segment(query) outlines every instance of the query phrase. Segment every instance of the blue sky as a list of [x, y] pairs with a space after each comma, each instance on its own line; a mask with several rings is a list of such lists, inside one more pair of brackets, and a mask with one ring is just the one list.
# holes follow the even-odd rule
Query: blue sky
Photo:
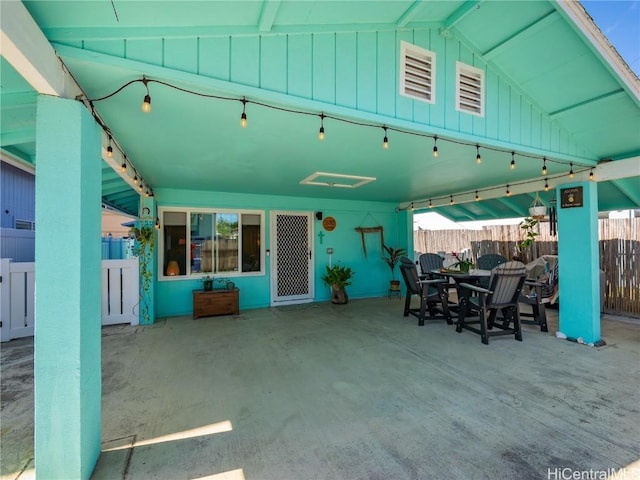
[[640, 0], [582, 0], [581, 3], [601, 30], [635, 73], [640, 76]]

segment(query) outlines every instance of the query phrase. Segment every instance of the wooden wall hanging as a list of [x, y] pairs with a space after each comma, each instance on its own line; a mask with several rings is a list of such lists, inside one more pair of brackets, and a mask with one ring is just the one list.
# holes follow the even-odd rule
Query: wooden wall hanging
[[381, 252], [384, 246], [383, 227], [381, 226], [374, 227], [356, 227], [355, 230], [361, 234], [361, 238], [364, 256], [367, 258], [367, 253], [365, 239], [365, 233], [379, 233], [381, 242]]

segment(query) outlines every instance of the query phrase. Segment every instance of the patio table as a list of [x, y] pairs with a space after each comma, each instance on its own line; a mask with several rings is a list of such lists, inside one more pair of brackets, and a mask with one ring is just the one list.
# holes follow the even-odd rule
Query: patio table
[[438, 276], [446, 278], [450, 281], [454, 279], [458, 302], [457, 304], [450, 305], [449, 309], [455, 312], [459, 312], [461, 300], [464, 300], [460, 296], [458, 285], [461, 283], [477, 284], [484, 279], [488, 279], [491, 275], [491, 270], [472, 269], [467, 272], [463, 272], [458, 270], [444, 268], [440, 269], [436, 269], [429, 271], [434, 277]]

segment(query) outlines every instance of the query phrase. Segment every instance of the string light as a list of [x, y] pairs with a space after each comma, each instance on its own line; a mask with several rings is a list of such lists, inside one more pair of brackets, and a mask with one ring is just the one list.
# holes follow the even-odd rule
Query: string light
[[410, 205], [410, 210], [413, 211], [414, 209], [414, 204], [412, 201]]
[[545, 191], [549, 191], [548, 179], [546, 178], [545, 177], [545, 182], [544, 189]]
[[150, 193], [148, 187], [145, 192], [145, 196], [148, 197], [150, 196]]
[[453, 195], [451, 195], [450, 198], [450, 205], [453, 205], [455, 203], [453, 197]]
[[138, 180], [137, 173], [134, 174], [133, 183], [137, 185], [138, 184]]
[[159, 219], [160, 218], [156, 217], [155, 223], [155, 227], [158, 231], [160, 228], [160, 224]]
[[247, 124], [246, 106], [247, 102], [246, 98], [244, 96], [241, 101], [242, 101], [243, 106], [243, 110], [241, 115], [241, 119], [240, 123], [242, 128], [246, 128]]
[[143, 188], [143, 184], [141, 181], [138, 186], [139, 191], [142, 191], [144, 187]]
[[509, 186], [507, 183], [506, 190], [506, 196], [510, 196], [511, 194], [510, 189], [509, 191]]
[[542, 175], [546, 175], [547, 174], [546, 157], [544, 157], [543, 160], [543, 165], [541, 173]]
[[387, 127], [385, 126], [383, 126], [384, 133], [383, 144], [383, 149], [385, 149], [385, 150], [389, 148], [389, 144], [387, 134]]
[[593, 167], [592, 167], [589, 174], [589, 180], [593, 180], [594, 178], [594, 174]]
[[[321, 129], [318, 133], [320, 139], [324, 123], [324, 118], [331, 118], [337, 121], [357, 126], [372, 128], [384, 128], [384, 134], [383, 148], [388, 149], [388, 130], [393, 130], [402, 133], [423, 137], [429, 137], [434, 139], [433, 151], [434, 157], [438, 156], [437, 142], [439, 137], [435, 135], [393, 127], [381, 126], [377, 124], [362, 122], [320, 113], [298, 110], [255, 101], [248, 101], [245, 96], [241, 98], [228, 97], [198, 92], [159, 80], [149, 79], [144, 76], [127, 82], [112, 92], [102, 97], [93, 99], [85, 98], [90, 107], [91, 113], [111, 140], [110, 131], [93, 107], [93, 103], [106, 100], [116, 95], [134, 83], [143, 83], [146, 93], [142, 107], [145, 112], [151, 112], [151, 99], [149, 89], [149, 83], [157, 83], [181, 92], [212, 99], [231, 101], [240, 101], [243, 105], [240, 125], [244, 128], [247, 124], [246, 103], [253, 103], [262, 107], [295, 114], [321, 117]], [[479, 151], [480, 145], [454, 139], [440, 139], [457, 145], [476, 146], [476, 162], [481, 164], [482, 158]], [[543, 171], [547, 160], [551, 162], [566, 165], [567, 161], [548, 159], [543, 157]], [[491, 151], [507, 153], [508, 150], [490, 146], [482, 146]], [[516, 166], [515, 157], [515, 151], [511, 151], [511, 158], [510, 168], [514, 170]], [[538, 156], [519, 152], [518, 155], [529, 158], [541, 158]], [[573, 179], [573, 162], [571, 162], [570, 175]], [[127, 167], [127, 162], [122, 162], [124, 172]], [[116, 142], [115, 146], [124, 154]], [[150, 196], [153, 196], [153, 191], [150, 191]], [[592, 171], [588, 177], [592, 178]], [[107, 156], [110, 150], [107, 149]]]
[[143, 76], [142, 82], [146, 89], [146, 94], [143, 101], [141, 108], [143, 113], [149, 113], [151, 110], [151, 98], [149, 92], [148, 84], [148, 80]]
[[322, 113], [320, 114], [321, 124], [318, 136], [319, 140], [324, 140], [325, 136], [325, 131], [323, 122], [325, 117], [324, 113]]
[[112, 158], [113, 156], [112, 138], [109, 134], [108, 141], [107, 154], [108, 158]]
[[573, 178], [574, 177], [573, 164], [574, 163], [570, 162], [570, 167], [569, 178]]
[[429, 208], [432, 208], [433, 206], [432, 201], [433, 200], [429, 199]]
[[121, 172], [124, 173], [126, 172], [127, 168], [126, 162], [126, 158], [124, 158], [122, 163], [121, 166]]
[[479, 201], [480, 199], [479, 194], [478, 196], [478, 192], [476, 189], [475, 194], [475, 201]]

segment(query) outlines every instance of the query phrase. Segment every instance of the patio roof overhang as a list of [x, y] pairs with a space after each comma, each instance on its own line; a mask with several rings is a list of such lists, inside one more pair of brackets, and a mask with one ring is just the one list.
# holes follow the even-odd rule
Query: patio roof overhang
[[[637, 174], [599, 182], [599, 210], [640, 208], [637, 192], [640, 184], [640, 101], [638, 79], [625, 65], [578, 4], [547, 2], [332, 2], [330, 7], [324, 2], [164, 2], [154, 5], [150, 16], [148, 1], [115, 5], [118, 20], [109, 2], [23, 2], [88, 99], [98, 99], [145, 75], [158, 83], [149, 83], [153, 112], [144, 115], [139, 108], [146, 89], [137, 81], [106, 100], [93, 102], [96, 111], [137, 172], [151, 189], [185, 189], [392, 202], [403, 208], [412, 204], [425, 209], [430, 198], [439, 212], [455, 220], [490, 219], [525, 215], [535, 191], [543, 190], [542, 157], [548, 157], [550, 185], [562, 183], [572, 163], [583, 176], [602, 162], [626, 160], [639, 164]], [[481, 123], [473, 119], [452, 129], [424, 106], [396, 95], [391, 106], [380, 92], [384, 88], [396, 89], [396, 51], [370, 51], [369, 45], [382, 45], [378, 39], [388, 36], [418, 40], [428, 34], [432, 41], [464, 47], [499, 81], [509, 83], [513, 94], [500, 102], [527, 101], [528, 117], [508, 118], [509, 108]], [[3, 47], [2, 72], [2, 148], [33, 164], [35, 156], [35, 97], [43, 88], [26, 81], [7, 60]], [[133, 167], [123, 176], [103, 170], [103, 200], [128, 213], [137, 213], [139, 196], [132, 183]], [[371, 72], [371, 79], [356, 81], [347, 92], [326, 81], [337, 69], [323, 60], [328, 50], [339, 53], [342, 62], [355, 59]], [[329, 188], [299, 183], [317, 171], [377, 179], [359, 188]], [[287, 38], [308, 37], [313, 55], [306, 60], [305, 51], [287, 50]], [[241, 99], [247, 98], [248, 128], [240, 128]], [[320, 113], [334, 117], [323, 119], [327, 138], [319, 142]], [[389, 127], [390, 149], [382, 150], [383, 125]], [[479, 191], [481, 200], [460, 205], [460, 200]], [[117, 173], [121, 157], [110, 161], [103, 150], [103, 158]], [[430, 153], [437, 134], [440, 156], [435, 159]], [[376, 65], [388, 61], [392, 72], [386, 76]], [[517, 170], [508, 169], [512, 151], [516, 153]], [[476, 145], [480, 145], [482, 165], [475, 165]], [[236, 57], [235, 52], [256, 52], [253, 57]], [[207, 51], [218, 54], [212, 59], [201, 58]], [[559, 125], [557, 137], [550, 125]], [[514, 194], [506, 197], [507, 184]]]

